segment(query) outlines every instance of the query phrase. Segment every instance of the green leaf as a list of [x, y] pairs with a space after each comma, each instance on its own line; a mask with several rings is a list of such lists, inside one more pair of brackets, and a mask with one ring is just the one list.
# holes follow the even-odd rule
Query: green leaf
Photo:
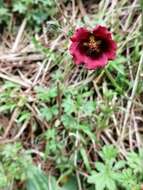
[[117, 188], [115, 180], [113, 179], [111, 175], [105, 172], [98, 173], [94, 171], [91, 173], [92, 175], [88, 177], [88, 182], [96, 185], [96, 189], [98, 190], [98, 189], [102, 190], [106, 189], [111, 190], [116, 190]]
[[40, 169], [36, 167], [32, 166], [28, 168], [27, 171], [27, 177], [26, 186], [27, 190], [46, 190], [50, 189], [48, 187], [48, 179]]
[[7, 187], [8, 183], [8, 180], [5, 174], [5, 172], [2, 164], [0, 162], [0, 188], [2, 188]]
[[4, 113], [9, 111], [12, 112], [16, 106], [16, 104], [14, 103], [10, 103], [0, 106], [0, 113]]
[[125, 167], [126, 162], [123, 160], [119, 160], [118, 163], [117, 161], [113, 167], [114, 170], [119, 170]]
[[70, 97], [72, 96], [67, 96], [69, 97], [65, 97], [67, 98], [63, 100], [62, 108], [63, 107], [64, 108], [64, 112], [68, 114], [69, 115], [77, 110], [76, 109], [76, 108], [74, 100]]
[[132, 170], [129, 168], [128, 169], [124, 169], [122, 172], [122, 174], [118, 179], [119, 185], [120, 183], [122, 187], [126, 188], [126, 190], [130, 190], [132, 189], [139, 190], [140, 188], [139, 189], [140, 185], [138, 183], [136, 178], [133, 174]]
[[29, 112], [25, 111], [23, 111], [22, 113], [21, 111], [19, 118], [17, 119], [17, 123], [21, 123], [28, 119], [29, 119], [31, 114]]
[[66, 183], [62, 186], [60, 190], [78, 190], [77, 179], [74, 177], [70, 177]]
[[3, 7], [0, 7], [0, 24], [4, 23], [2, 22], [7, 22], [7, 20], [8, 20], [10, 15], [7, 8]]
[[76, 124], [75, 128], [82, 131], [84, 133], [88, 136], [89, 136], [89, 137], [91, 140], [92, 142], [94, 140], [95, 142], [96, 138], [95, 135], [92, 131], [91, 125], [90, 127], [88, 124]]
[[140, 154], [138, 154], [134, 152], [130, 152], [129, 154], [128, 152], [127, 159], [127, 163], [130, 168], [132, 168], [135, 174], [138, 173], [142, 174], [143, 176], [143, 152], [140, 152]]
[[96, 162], [95, 165], [96, 169], [100, 172], [104, 171], [105, 165], [104, 164], [100, 162]]
[[13, 11], [15, 12], [24, 13], [26, 12], [27, 8], [23, 3], [19, 1], [20, 2], [15, 3], [13, 7]]
[[52, 119], [53, 115], [51, 108], [45, 107], [40, 109], [40, 113], [43, 119], [47, 119], [45, 120], [50, 121]]
[[3, 84], [4, 89], [8, 89], [6, 90], [11, 89], [20, 89], [20, 85], [17, 84], [13, 82], [9, 81], [5, 81], [4, 86]]
[[92, 101], [87, 101], [87, 103], [86, 101], [82, 107], [82, 110], [85, 114], [90, 116], [92, 113], [96, 111], [96, 102]]
[[69, 129], [74, 128], [75, 129], [77, 125], [77, 121], [76, 120], [73, 116], [64, 114], [65, 115], [62, 115], [61, 119], [63, 123], [66, 128], [71, 128]]
[[47, 88], [46, 88], [39, 86], [35, 88], [35, 90], [37, 94], [38, 99], [42, 100], [43, 101], [47, 101], [51, 100], [51, 99], [56, 97], [57, 95], [57, 90], [55, 87]]
[[88, 177], [88, 183], [95, 184], [96, 185], [96, 189], [99, 190], [97, 189], [104, 190], [105, 189], [106, 185], [104, 182], [103, 176], [101, 174], [97, 174], [97, 173], [93, 171], [91, 174], [92, 174], [92, 175]]
[[40, 109], [40, 113], [43, 119], [47, 119], [45, 120], [50, 121], [54, 116], [58, 114], [58, 111], [57, 106], [54, 106], [50, 107], [45, 107]]
[[[121, 175], [119, 170], [116, 171], [114, 167], [114, 165], [116, 162], [117, 151], [116, 148], [111, 145], [107, 145], [102, 148], [102, 151], [99, 152], [99, 154], [103, 160], [103, 162], [96, 162], [95, 165], [95, 169], [98, 171], [93, 171], [91, 172], [91, 176], [88, 177], [88, 182], [96, 185], [96, 189], [99, 189], [97, 188], [104, 190], [104, 189], [109, 190], [116, 190], [117, 188], [117, 183], [118, 179], [120, 176]], [[119, 166], [116, 166], [116, 169], [120, 168], [122, 165], [123, 164], [119, 164]]]
[[100, 155], [104, 161], [109, 161], [116, 158], [118, 152], [116, 148], [114, 146], [110, 145], [105, 145], [102, 150], [102, 152], [100, 152]]
[[124, 64], [127, 60], [125, 57], [121, 56], [119, 57], [113, 61], [110, 62], [109, 67], [110, 72], [111, 71], [115, 70], [121, 74], [124, 75], [125, 73], [125, 68], [123, 62]]

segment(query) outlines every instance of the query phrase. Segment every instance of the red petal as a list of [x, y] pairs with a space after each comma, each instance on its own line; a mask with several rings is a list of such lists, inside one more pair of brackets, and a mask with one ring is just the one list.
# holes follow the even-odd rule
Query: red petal
[[93, 70], [98, 68], [102, 68], [103, 67], [107, 64], [108, 60], [107, 56], [104, 54], [102, 54], [101, 57], [100, 57], [97, 59], [91, 59], [90, 57], [86, 57], [84, 60], [85, 66], [87, 69], [93, 69]]
[[104, 39], [109, 38], [107, 39], [112, 39], [111, 32], [109, 32], [107, 28], [103, 26], [99, 25], [97, 25], [93, 30], [93, 34], [98, 37], [102, 37]]
[[73, 57], [76, 64], [81, 64], [83, 62], [84, 58], [84, 54], [81, 54], [79, 50], [78, 45], [80, 43], [76, 42], [73, 42], [71, 45], [69, 51], [70, 49], [70, 52]]
[[115, 59], [116, 55], [116, 51], [117, 47], [116, 43], [112, 40], [109, 40], [108, 43], [108, 47], [109, 45], [108, 49], [105, 53], [108, 58], [108, 59], [112, 60]]
[[72, 42], [75, 42], [83, 40], [88, 38], [88, 37], [90, 33], [88, 30], [82, 27], [83, 28], [78, 28], [72, 37], [70, 38]]
[[116, 44], [112, 39], [111, 31], [110, 33], [107, 28], [103, 26], [97, 25], [95, 29], [93, 31], [94, 35], [101, 38], [102, 39], [106, 40], [107, 45], [108, 43], [108, 48], [104, 53], [106, 54], [107, 58], [111, 60], [115, 59], [116, 55], [116, 51], [117, 47]]

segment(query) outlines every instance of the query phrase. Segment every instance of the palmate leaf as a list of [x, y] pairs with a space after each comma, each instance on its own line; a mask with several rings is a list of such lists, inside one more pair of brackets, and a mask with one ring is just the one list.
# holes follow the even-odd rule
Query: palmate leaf
[[88, 177], [88, 183], [95, 184], [96, 185], [96, 189], [99, 190], [97, 189], [104, 190], [105, 186], [105, 183], [102, 182], [103, 176], [100, 174], [95, 173], [97, 172], [92, 172], [92, 175]]
[[137, 180], [134, 174], [133, 173], [132, 169], [128, 168], [126, 170], [125, 168], [122, 172], [122, 175], [120, 177], [118, 181], [120, 185], [126, 189], [127, 190], [132, 190], [130, 189], [136, 190], [140, 190], [140, 185], [139, 185]]
[[104, 146], [102, 150], [99, 154], [102, 159], [105, 162], [96, 162], [95, 167], [96, 167], [96, 171], [92, 171], [91, 174], [92, 175], [88, 177], [88, 182], [92, 184], [95, 184], [96, 190], [116, 190], [117, 188], [117, 182], [121, 175], [119, 171], [123, 166], [124, 168], [124, 163], [122, 162], [116, 165], [115, 162], [116, 164], [117, 149], [110, 145], [107, 146]]
[[128, 153], [127, 158], [127, 163], [130, 168], [132, 168], [135, 174], [138, 173], [143, 174], [143, 153], [141, 150], [140, 154], [138, 154], [134, 152], [132, 152]]
[[116, 190], [116, 188], [117, 190], [115, 181], [112, 177], [112, 176], [109, 175], [111, 174], [107, 175], [106, 173], [98, 173], [94, 171], [93, 171], [91, 176], [88, 177], [88, 182], [92, 184], [95, 184], [96, 190], [104, 190], [105, 188], [109, 190]]
[[68, 114], [69, 115], [74, 112], [76, 111], [76, 106], [74, 101], [71, 96], [67, 96], [69, 97], [65, 97], [67, 98], [63, 100], [62, 108], [63, 107], [64, 108], [64, 112]]
[[18, 2], [14, 4], [13, 9], [14, 12], [25, 13], [27, 9], [27, 7], [25, 6], [26, 5], [20, 2]]
[[35, 87], [35, 89], [37, 96], [38, 99], [45, 102], [52, 100], [51, 99], [56, 97], [57, 95], [57, 89], [55, 87], [45, 88], [40, 86], [36, 86], [38, 87]]
[[105, 145], [100, 153], [101, 158], [106, 162], [113, 160], [116, 158], [118, 152], [116, 148], [114, 146], [110, 145], [106, 146], [108, 145]]

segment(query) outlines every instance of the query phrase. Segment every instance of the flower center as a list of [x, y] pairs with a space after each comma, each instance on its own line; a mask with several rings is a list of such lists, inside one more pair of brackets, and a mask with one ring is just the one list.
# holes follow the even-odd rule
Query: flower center
[[98, 52], [100, 52], [100, 47], [101, 41], [100, 40], [96, 40], [94, 36], [92, 35], [89, 37], [89, 41], [84, 43], [84, 46], [88, 46], [90, 50]]

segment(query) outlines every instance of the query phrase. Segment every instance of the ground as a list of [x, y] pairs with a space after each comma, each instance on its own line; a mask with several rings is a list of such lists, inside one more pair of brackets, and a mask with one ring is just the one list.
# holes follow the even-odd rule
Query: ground
[[[13, 1], [8, 0], [0, 2], [0, 124], [0, 189], [5, 190], [114, 190], [137, 190], [142, 189], [143, 179], [143, 92], [143, 15], [143, 4], [142, 0], [91, 0], [87, 1], [83, 0], [63, 0], [59, 1], [49, 0], [15, 0]], [[69, 49], [71, 42], [70, 38], [77, 28], [84, 27], [90, 30], [99, 24], [108, 28], [117, 44], [116, 60], [111, 61], [103, 68], [92, 70], [88, 70], [83, 65], [77, 66], [71, 56]]]

